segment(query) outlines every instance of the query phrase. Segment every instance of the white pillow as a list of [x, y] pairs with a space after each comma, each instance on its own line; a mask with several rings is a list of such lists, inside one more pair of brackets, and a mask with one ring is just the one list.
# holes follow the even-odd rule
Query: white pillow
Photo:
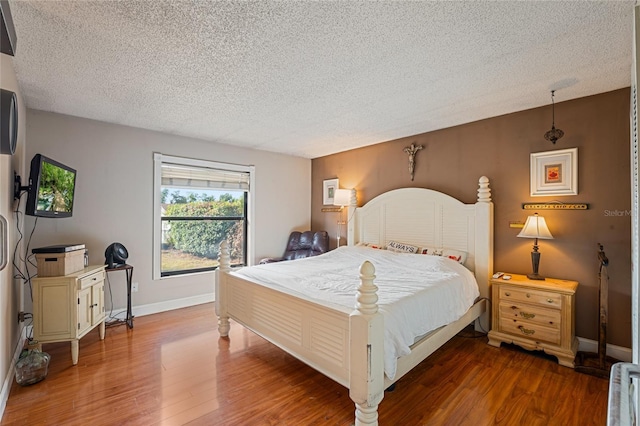
[[422, 254], [429, 255], [442, 256], [442, 249], [438, 249], [430, 247], [421, 247], [419, 253]]
[[356, 244], [358, 245], [357, 246], [369, 247], [370, 248], [376, 249], [380, 249], [384, 250], [386, 248], [382, 246], [377, 244], [371, 243], [360, 242]]
[[446, 257], [451, 259], [461, 264], [465, 264], [467, 257], [467, 252], [452, 249], [424, 247], [420, 249], [419, 253], [429, 255], [433, 255]]
[[451, 259], [456, 261], [461, 264], [465, 264], [467, 257], [467, 252], [458, 250], [450, 249], [444, 249], [443, 252], [443, 256]]
[[390, 251], [402, 253], [417, 253], [419, 249], [419, 247], [395, 241], [389, 241], [387, 244], [386, 249]]

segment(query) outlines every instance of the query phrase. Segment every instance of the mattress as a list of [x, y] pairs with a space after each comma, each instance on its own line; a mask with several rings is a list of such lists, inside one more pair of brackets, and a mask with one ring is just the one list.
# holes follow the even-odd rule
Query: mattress
[[374, 282], [378, 288], [378, 307], [384, 318], [384, 372], [391, 380], [396, 376], [397, 358], [410, 353], [410, 347], [417, 338], [458, 319], [470, 308], [479, 296], [478, 285], [472, 273], [462, 265], [448, 258], [418, 254], [397, 253], [385, 250], [357, 246], [340, 248], [318, 256], [295, 260], [241, 268], [231, 273], [245, 279], [345, 313], [351, 313], [355, 308], [357, 288], [360, 284], [359, 268], [366, 259], [374, 265], [376, 278]]

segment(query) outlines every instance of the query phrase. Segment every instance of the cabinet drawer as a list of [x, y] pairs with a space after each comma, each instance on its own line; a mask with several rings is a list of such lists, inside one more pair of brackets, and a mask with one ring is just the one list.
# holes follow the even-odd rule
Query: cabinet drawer
[[556, 345], [560, 345], [560, 330], [543, 326], [530, 322], [501, 318], [500, 321], [500, 328], [503, 332], [518, 336], [527, 338], [533, 341], [539, 341], [551, 343]]
[[523, 320], [555, 329], [559, 329], [561, 320], [560, 310], [544, 308], [537, 305], [529, 305], [522, 303], [506, 303], [509, 301], [506, 301], [499, 304], [500, 318], [515, 320]]
[[80, 279], [80, 285], [79, 289], [84, 289], [94, 285], [102, 281], [104, 281], [104, 270], [103, 272], [102, 270], [87, 276]]
[[535, 290], [523, 289], [513, 287], [501, 286], [499, 296], [501, 301], [509, 301], [522, 302], [560, 309], [562, 302], [561, 294]]

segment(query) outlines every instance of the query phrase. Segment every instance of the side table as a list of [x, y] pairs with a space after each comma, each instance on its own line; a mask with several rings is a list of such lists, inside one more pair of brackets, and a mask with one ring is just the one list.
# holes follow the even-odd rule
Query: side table
[[125, 322], [130, 329], [134, 328], [133, 327], [133, 319], [131, 299], [132, 285], [133, 266], [126, 264], [120, 265], [112, 268], [106, 268], [105, 270], [107, 273], [117, 271], [125, 271], [127, 283], [127, 310]]

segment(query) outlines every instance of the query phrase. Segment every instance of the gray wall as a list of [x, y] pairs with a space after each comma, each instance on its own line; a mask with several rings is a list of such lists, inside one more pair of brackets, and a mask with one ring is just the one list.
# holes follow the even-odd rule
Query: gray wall
[[[188, 305], [213, 299], [214, 274], [210, 272], [156, 280], [152, 279], [153, 189], [153, 152], [164, 154], [238, 164], [255, 165], [255, 253], [256, 259], [281, 254], [290, 231], [308, 229], [310, 225], [310, 199], [311, 161], [307, 159], [236, 147], [42, 111], [27, 110], [27, 158], [40, 153], [77, 169], [77, 185], [73, 217], [62, 219], [39, 218], [30, 248], [63, 243], [83, 243], [88, 247], [91, 264], [104, 264], [104, 250], [112, 242], [121, 242], [129, 251], [128, 263], [134, 266], [133, 280], [139, 283], [139, 291], [133, 294], [134, 314], [150, 313]], [[111, 293], [106, 295], [107, 308], [111, 307], [111, 296], [116, 309], [126, 305], [125, 279], [124, 273], [109, 273]], [[25, 231], [30, 232], [35, 218], [27, 217]]]

